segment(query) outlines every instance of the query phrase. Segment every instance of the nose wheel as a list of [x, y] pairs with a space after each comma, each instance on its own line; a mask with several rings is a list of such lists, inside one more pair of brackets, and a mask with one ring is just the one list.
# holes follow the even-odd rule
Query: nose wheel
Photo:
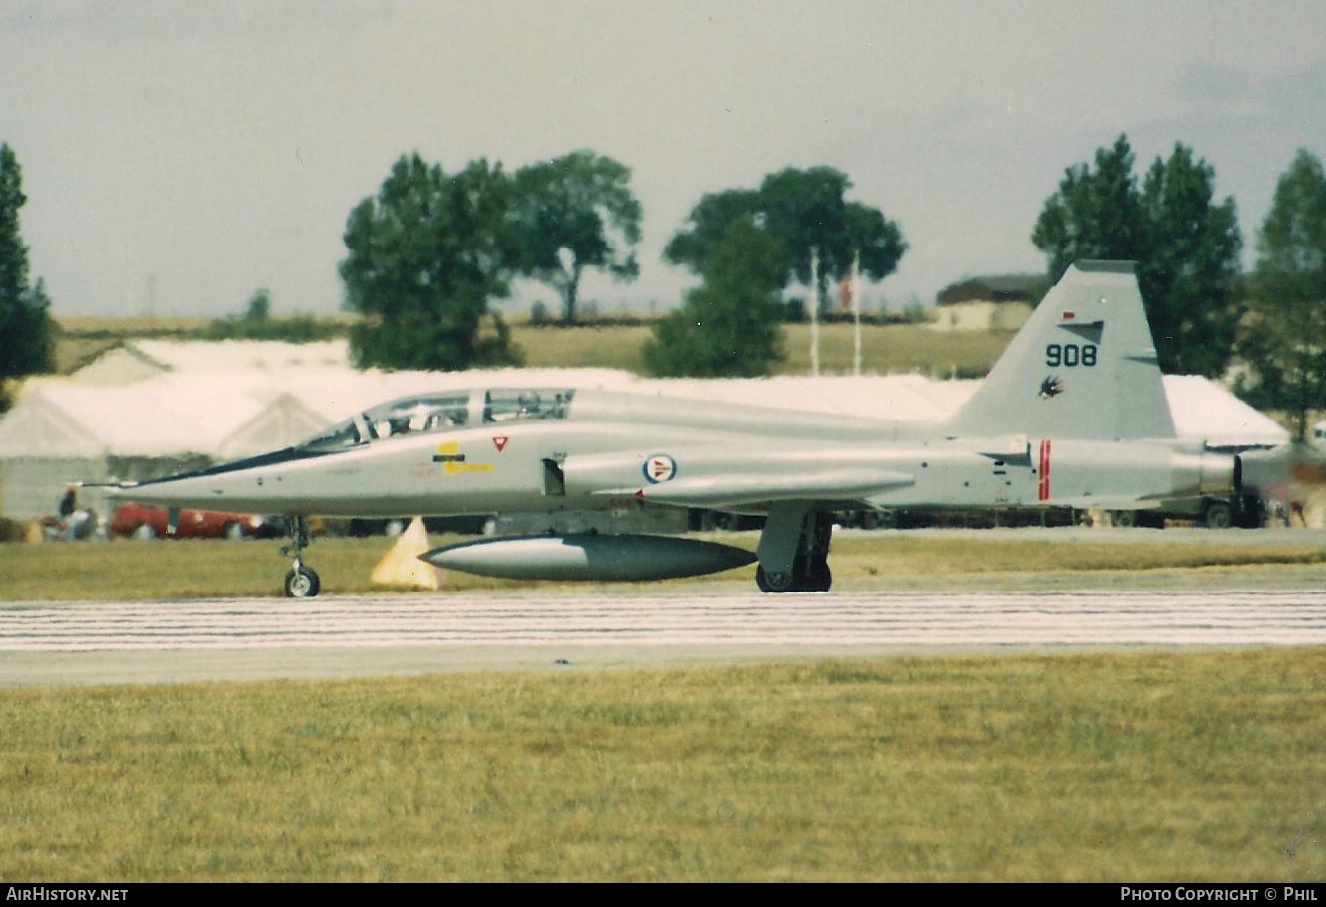
[[297, 598], [309, 598], [317, 596], [320, 591], [320, 578], [316, 572], [302, 562], [302, 553], [311, 541], [311, 535], [306, 517], [290, 517], [287, 523], [292, 544], [281, 548], [281, 555], [287, 556], [293, 553], [294, 559], [292, 569], [286, 574], [284, 588], [286, 597]]
[[320, 590], [320, 579], [317, 572], [297, 561], [294, 566], [287, 574], [285, 580], [285, 593], [287, 597], [298, 598], [308, 598], [317, 596]]

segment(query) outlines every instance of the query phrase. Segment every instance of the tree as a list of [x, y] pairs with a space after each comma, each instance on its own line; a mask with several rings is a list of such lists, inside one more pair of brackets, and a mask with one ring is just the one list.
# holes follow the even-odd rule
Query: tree
[[1251, 279], [1250, 311], [1237, 347], [1249, 371], [1236, 382], [1236, 392], [1255, 406], [1291, 412], [1297, 439], [1305, 439], [1311, 411], [1326, 408], [1326, 174], [1318, 157], [1302, 149], [1278, 182], [1271, 209], [1257, 236], [1258, 259]]
[[244, 314], [213, 319], [202, 331], [203, 337], [213, 340], [272, 340], [290, 343], [305, 343], [330, 339], [342, 333], [340, 325], [319, 320], [309, 315], [297, 315], [279, 318], [271, 317], [271, 293], [265, 288], [259, 288], [249, 299]]
[[1135, 158], [1126, 137], [1122, 134], [1111, 149], [1098, 149], [1095, 156], [1096, 168], [1094, 173], [1086, 163], [1067, 168], [1057, 192], [1047, 200], [1032, 234], [1032, 244], [1049, 256], [1048, 272], [1053, 284], [1075, 260], [1084, 258], [1107, 259], [1138, 259], [1145, 242], [1141, 204], [1133, 169]]
[[1195, 160], [1192, 150], [1178, 143], [1168, 161], [1157, 158], [1139, 188], [1133, 169], [1135, 158], [1126, 137], [1121, 135], [1111, 148], [1096, 151], [1094, 171], [1085, 163], [1068, 168], [1056, 194], [1048, 198], [1032, 232], [1032, 244], [1048, 255], [1048, 276], [1056, 281], [1073, 261], [1080, 259], [1130, 259], [1138, 262], [1139, 282], [1163, 371], [1217, 376], [1223, 373], [1231, 357], [1241, 310], [1235, 299], [1242, 239], [1232, 198], [1213, 204], [1215, 173], [1206, 160]]
[[270, 291], [265, 288], [260, 288], [249, 298], [243, 320], [259, 325], [264, 324], [270, 319], [271, 305], [271, 298]]
[[[453, 370], [515, 363], [519, 357], [501, 317], [488, 311], [488, 300], [507, 296], [515, 257], [508, 223], [512, 192], [511, 179], [485, 160], [474, 161], [451, 177], [436, 165], [428, 165], [416, 154], [398, 159], [376, 197], [367, 198], [350, 214], [344, 238], [349, 254], [339, 268], [347, 290], [347, 307], [368, 317], [351, 329], [351, 353], [359, 367]], [[487, 318], [493, 333], [481, 336]]]
[[1192, 150], [1179, 144], [1166, 162], [1157, 158], [1143, 183], [1142, 201], [1151, 254], [1140, 266], [1139, 281], [1144, 298], [1164, 300], [1151, 311], [1153, 333], [1162, 339], [1161, 366], [1171, 372], [1216, 377], [1223, 375], [1231, 359], [1243, 308], [1237, 296], [1242, 238], [1232, 197], [1214, 206], [1214, 169], [1203, 160], [1194, 160]]
[[581, 276], [586, 268], [603, 269], [619, 281], [637, 278], [639, 270], [634, 251], [628, 251], [641, 241], [642, 208], [629, 188], [630, 169], [610, 158], [582, 150], [519, 170], [515, 176], [514, 220], [522, 272], [554, 288], [562, 297], [564, 322], [574, 324]]
[[[689, 227], [677, 233], [664, 250], [664, 259], [702, 273], [715, 245], [725, 237], [728, 226], [740, 218], [755, 224], [779, 241], [787, 254], [780, 289], [793, 279], [815, 286], [821, 312], [828, 306], [828, 281], [843, 279], [851, 270], [855, 256], [859, 253], [863, 275], [878, 281], [892, 273], [907, 247], [896, 223], [887, 220], [879, 210], [844, 198], [852, 183], [848, 176], [834, 168], [823, 166], [804, 170], [789, 168], [766, 176], [758, 190], [730, 190], [704, 196], [688, 216]], [[817, 251], [818, 273], [811, 275], [812, 248]]]
[[643, 354], [646, 369], [655, 376], [730, 377], [752, 377], [768, 375], [773, 365], [782, 359], [781, 338], [782, 304], [778, 294], [786, 273], [786, 254], [780, 243], [744, 217], [730, 224], [722, 240], [710, 250], [702, 286], [689, 292], [682, 308], [656, 323], [653, 339], [645, 345]]
[[[34, 287], [28, 284], [28, 251], [21, 238], [19, 224], [19, 210], [27, 200], [22, 191], [22, 174], [16, 156], [7, 144], [0, 144], [0, 381], [35, 373], [48, 372], [53, 369], [53, 328], [49, 314], [50, 301], [41, 278]], [[0, 395], [0, 410], [5, 403]]]
[[669, 263], [686, 266], [699, 275], [704, 274], [710, 252], [721, 242], [732, 223], [741, 218], [754, 222], [762, 217], [762, 207], [759, 192], [755, 190], [726, 190], [704, 195], [692, 210], [688, 218], [689, 228], [676, 233], [664, 249], [663, 256]]

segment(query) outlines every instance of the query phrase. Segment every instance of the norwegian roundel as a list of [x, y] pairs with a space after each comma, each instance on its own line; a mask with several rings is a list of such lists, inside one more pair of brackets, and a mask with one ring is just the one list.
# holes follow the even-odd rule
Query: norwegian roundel
[[649, 457], [645, 460], [643, 467], [644, 476], [652, 485], [670, 480], [677, 474], [677, 464], [672, 457], [665, 454], [657, 454]]

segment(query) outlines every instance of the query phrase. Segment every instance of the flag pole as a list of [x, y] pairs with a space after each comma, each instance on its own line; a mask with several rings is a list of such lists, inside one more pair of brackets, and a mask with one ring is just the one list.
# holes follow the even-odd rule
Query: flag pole
[[818, 284], [817, 278], [818, 268], [818, 250], [815, 246], [811, 250], [810, 273], [810, 290], [808, 303], [810, 311], [811, 327], [811, 375], [818, 377], [820, 373], [819, 350], [818, 300], [817, 296]]
[[860, 255], [858, 250], [854, 256], [851, 291], [854, 328], [854, 348], [853, 371], [854, 376], [860, 376], [862, 362], [861, 339], [861, 325], [860, 321], [861, 307]]

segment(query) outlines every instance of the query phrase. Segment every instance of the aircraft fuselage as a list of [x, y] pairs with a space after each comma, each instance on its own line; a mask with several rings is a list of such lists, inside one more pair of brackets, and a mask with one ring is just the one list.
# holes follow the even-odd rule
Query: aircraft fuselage
[[1232, 484], [1232, 460], [1182, 450], [1171, 442], [1083, 442], [1017, 438], [898, 441], [832, 440], [620, 422], [582, 423], [572, 421], [488, 425], [389, 438], [330, 453], [275, 455], [127, 488], [121, 495], [146, 503], [303, 516], [382, 517], [633, 508], [653, 504], [763, 513], [771, 501], [793, 497], [816, 501], [818, 509], [917, 506], [1107, 506], [1196, 493]]

